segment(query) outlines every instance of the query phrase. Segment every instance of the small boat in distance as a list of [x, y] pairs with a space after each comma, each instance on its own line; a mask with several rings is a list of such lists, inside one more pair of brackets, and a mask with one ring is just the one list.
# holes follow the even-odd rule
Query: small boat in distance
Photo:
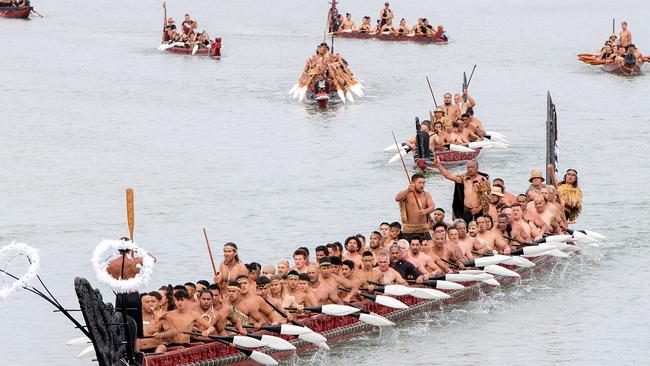
[[33, 8], [28, 0], [26, 1], [10, 1], [8, 2], [0, 1], [0, 18], [8, 18], [27, 19], [30, 15], [33, 10]]

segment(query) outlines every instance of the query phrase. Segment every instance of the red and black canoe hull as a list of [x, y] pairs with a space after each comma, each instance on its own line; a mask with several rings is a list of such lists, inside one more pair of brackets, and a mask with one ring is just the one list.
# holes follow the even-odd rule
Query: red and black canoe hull
[[[193, 56], [208, 56], [212, 58], [221, 59], [221, 53], [220, 51], [221, 47], [221, 38], [217, 37], [212, 44], [210, 48], [199, 48]], [[185, 55], [189, 55], [192, 56], [192, 47], [171, 47], [164, 50], [170, 53]]]
[[8, 18], [27, 19], [32, 11], [32, 6], [22, 6], [20, 7], [0, 7], [0, 18]]
[[615, 62], [611, 62], [613, 63], [606, 64], [602, 66], [602, 69], [607, 72], [612, 74], [628, 76], [633, 76], [641, 73], [641, 69], [644, 62], [639, 62], [632, 64], [627, 64]]
[[349, 32], [341, 31], [334, 33], [334, 37], [360, 39], [375, 39], [383, 41], [413, 42], [418, 43], [433, 43], [444, 44], [448, 43], [448, 39], [444, 34], [444, 32], [437, 32], [432, 35], [414, 35], [410, 36], [406, 35], [396, 35], [383, 33], [379, 34], [355, 32]]

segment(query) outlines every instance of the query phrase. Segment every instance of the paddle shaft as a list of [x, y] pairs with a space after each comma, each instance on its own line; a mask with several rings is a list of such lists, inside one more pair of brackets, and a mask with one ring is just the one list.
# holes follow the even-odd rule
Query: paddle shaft
[[478, 65], [474, 65], [474, 66], [470, 75], [469, 79], [468, 79], [466, 87], [468, 88], [470, 84], [475, 70], [477, 66]]
[[[408, 170], [407, 169], [402, 155], [401, 152], [400, 146], [395, 137], [394, 132], [392, 132], [392, 135], [394, 139], [394, 141], [398, 150], [398, 152], [407, 179], [410, 185], [412, 184], [411, 180], [408, 174]], [[422, 209], [421, 205], [414, 191], [411, 191], [418, 207], [418, 209]]]
[[133, 241], [134, 223], [134, 193], [132, 188], [126, 188], [126, 193], [127, 218], [129, 233], [129, 237], [131, 241]]
[[213, 270], [214, 275], [216, 278], [217, 274], [217, 273], [211, 250], [211, 247], [208, 239], [207, 232], [205, 228], [203, 228], [203, 231], [206, 244], [210, 259]]
[[426, 76], [426, 78], [430, 92], [434, 102], [435, 107], [437, 108], [438, 106], [436, 101], [435, 96], [432, 89], [428, 76]]
[[265, 302], [270, 306], [279, 314], [283, 317], [288, 320], [294, 325], [304, 327], [304, 325], [294, 320], [290, 320], [287, 314], [278, 308], [267, 299], [263, 297], [262, 297]]

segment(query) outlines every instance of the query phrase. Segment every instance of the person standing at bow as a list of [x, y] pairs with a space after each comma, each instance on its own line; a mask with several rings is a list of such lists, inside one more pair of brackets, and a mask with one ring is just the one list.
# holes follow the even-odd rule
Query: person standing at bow
[[402, 232], [406, 234], [423, 234], [428, 237], [431, 224], [431, 219], [430, 214], [434, 211], [435, 206], [431, 196], [428, 192], [424, 191], [425, 179], [423, 175], [417, 173], [411, 176], [411, 182], [406, 189], [396, 194], [395, 201], [399, 203], [401, 218], [403, 225]]
[[381, 10], [379, 15], [381, 19], [381, 21], [379, 25], [381, 27], [383, 26], [390, 21], [392, 21], [393, 15], [393, 13], [388, 2], [386, 2], [383, 9]]

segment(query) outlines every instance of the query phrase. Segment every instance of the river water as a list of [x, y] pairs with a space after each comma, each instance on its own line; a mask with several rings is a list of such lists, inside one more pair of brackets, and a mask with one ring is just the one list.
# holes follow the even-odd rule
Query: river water
[[[560, 137], [560, 169], [577, 168], [586, 204], [578, 226], [604, 232], [609, 241], [531, 279], [460, 305], [448, 306], [386, 330], [336, 345], [329, 354], [304, 355], [291, 364], [334, 365], [357, 363], [430, 365], [436, 363], [459, 365], [483, 364], [590, 365], [650, 363], [647, 262], [648, 155], [650, 86], [647, 74], [631, 79], [609, 75], [575, 60], [575, 53], [594, 51], [609, 34], [612, 16], [626, 19], [641, 50], [650, 48], [647, 1], [617, 3], [585, 1], [477, 1], [470, 4], [408, 1], [392, 4], [397, 18], [406, 17], [409, 24], [420, 15], [444, 24], [452, 41], [447, 45], [425, 45], [338, 39], [335, 44], [366, 87], [367, 98], [321, 112], [291, 99], [285, 94], [296, 81], [303, 63], [322, 39], [327, 3], [318, 1], [173, 1], [167, 9], [178, 20], [187, 10], [212, 34], [224, 37], [221, 61], [157, 53], [162, 7], [157, 1], [106, 3], [43, 0], [34, 3], [44, 19], [0, 21], [3, 78], [0, 84], [6, 107], [0, 115], [0, 246], [17, 239], [41, 249], [41, 277], [64, 305], [75, 308], [73, 277], [82, 276], [96, 283], [89, 259], [101, 238], [116, 238], [127, 233], [123, 189], [133, 186], [136, 194], [136, 241], [159, 258], [150, 287], [210, 277], [211, 269], [200, 230], [205, 226], [217, 251], [226, 240], [238, 243], [244, 260], [273, 264], [299, 246], [314, 246], [376, 229], [379, 222], [399, 219], [394, 194], [406, 186], [400, 164], [388, 165], [382, 149], [392, 142], [391, 129], [401, 139], [413, 134], [413, 117], [426, 115], [432, 104], [424, 77], [428, 74], [439, 101], [444, 90], [459, 91], [463, 72], [478, 66], [469, 91], [478, 102], [477, 115], [489, 129], [504, 133], [513, 145], [509, 151], [487, 150], [480, 158], [481, 170], [505, 179], [508, 190], [518, 193], [526, 189], [529, 170], [543, 167], [547, 90], [551, 91], [558, 109]], [[21, 291], [0, 304], [2, 365], [88, 365], [74, 357], [80, 351], [63, 345], [65, 341], [81, 334], [34, 295]], [[426, 184], [437, 205], [449, 209], [453, 184], [435, 175]], [[357, 18], [367, 14], [376, 19], [381, 1], [346, 1], [338, 7]]]

